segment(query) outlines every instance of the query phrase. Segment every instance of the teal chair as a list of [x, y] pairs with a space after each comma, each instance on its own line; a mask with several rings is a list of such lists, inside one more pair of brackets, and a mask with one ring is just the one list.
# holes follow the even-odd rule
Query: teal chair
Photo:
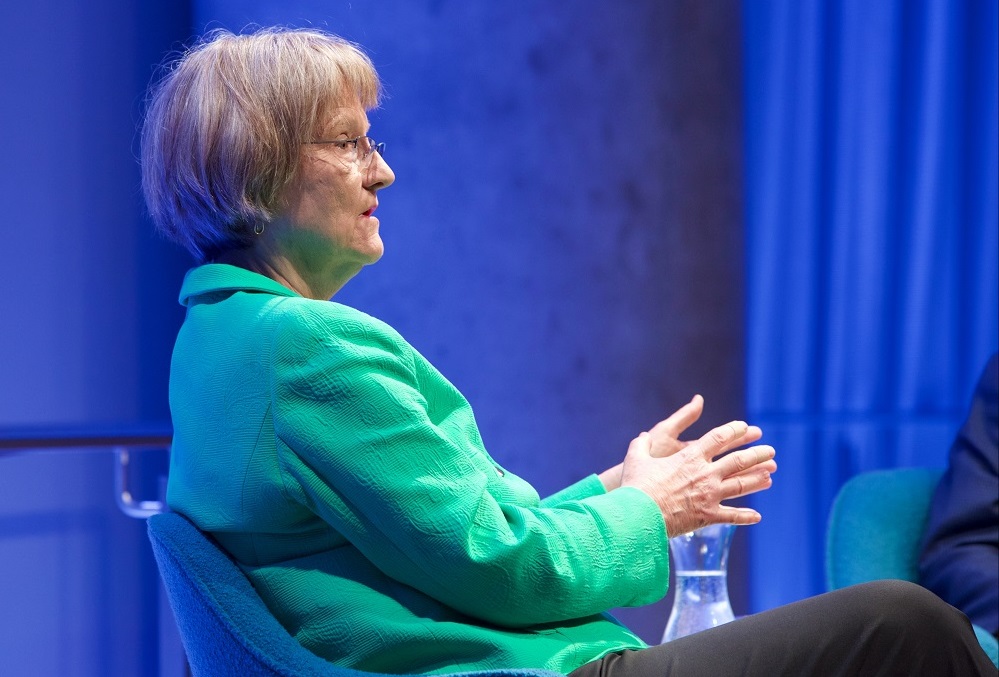
[[[847, 481], [837, 495], [830, 514], [826, 547], [826, 576], [828, 589], [833, 590], [860, 583], [884, 579], [899, 579], [912, 582], [918, 582], [918, 556], [933, 493], [943, 471], [918, 468], [908, 468], [862, 473]], [[999, 641], [981, 627], [974, 626], [978, 639], [993, 662], [999, 667]]]
[[[214, 542], [185, 518], [175, 513], [163, 513], [150, 516], [147, 523], [148, 534], [194, 677], [206, 676], [217, 677], [386, 677], [336, 666], [308, 651], [283, 628], [269, 611], [244, 574]], [[456, 673], [450, 677], [564, 677], [557, 673], [541, 670], [494, 670], [474, 672]]]

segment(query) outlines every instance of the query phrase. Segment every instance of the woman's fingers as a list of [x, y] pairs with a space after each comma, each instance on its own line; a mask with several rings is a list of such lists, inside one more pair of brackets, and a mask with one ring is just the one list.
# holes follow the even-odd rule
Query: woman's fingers
[[762, 518], [759, 512], [749, 508], [745, 508], [728, 506], [721, 506], [711, 523], [725, 523], [743, 526], [751, 525], [759, 523]]
[[775, 465], [771, 460], [768, 464], [763, 464], [733, 476], [727, 477], [720, 482], [720, 490], [723, 500], [744, 496], [768, 489], [772, 486], [770, 463], [775, 469]]
[[649, 455], [651, 443], [650, 433], [646, 432], [642, 432], [630, 442], [626, 455]]
[[762, 436], [762, 430], [758, 427], [750, 424], [744, 434], [727, 445], [723, 451], [737, 448], [751, 444], [758, 441]]
[[777, 471], [777, 465], [775, 459], [772, 459], [743, 471], [737, 472], [729, 477], [735, 477], [746, 474], [747, 475], [763, 470], [771, 474]]
[[703, 412], [704, 401], [702, 396], [696, 394], [690, 402], [686, 404], [672, 414], [666, 419], [655, 426], [654, 430], [660, 428], [667, 434], [675, 438], [677, 438], [689, 428], [694, 423], [698, 420]]
[[709, 460], [721, 454], [726, 450], [734, 448], [738, 441], [755, 433], [744, 421], [733, 421], [713, 429], [693, 443], [705, 459]]
[[751, 426], [742, 421], [733, 421], [713, 429], [696, 441], [697, 446], [707, 459], [712, 459], [726, 452], [759, 440], [763, 436], [760, 428], [756, 426]]
[[650, 432], [652, 436], [652, 447], [651, 452], [654, 456], [661, 457], [672, 455], [688, 444], [678, 439], [690, 426], [698, 420], [703, 412], [703, 398], [699, 395], [695, 395], [693, 399], [664, 420], [655, 425]]
[[732, 452], [715, 461], [715, 468], [722, 478], [728, 478], [750, 470], [773, 459], [775, 455], [775, 451], [773, 447], [766, 445], [760, 445]]

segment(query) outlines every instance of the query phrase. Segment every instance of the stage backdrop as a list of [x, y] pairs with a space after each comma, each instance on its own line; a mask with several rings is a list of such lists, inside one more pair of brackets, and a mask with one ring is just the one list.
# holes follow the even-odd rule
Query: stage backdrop
[[999, 230], [997, 8], [995, 0], [852, 0], [840, 1], [744, 2], [748, 275], [748, 410], [779, 451], [780, 470], [773, 490], [753, 501], [766, 516], [751, 542], [751, 593], [755, 611], [823, 591], [824, 528], [831, 502], [844, 480], [860, 471], [899, 466], [942, 466], [977, 377], [997, 343]]

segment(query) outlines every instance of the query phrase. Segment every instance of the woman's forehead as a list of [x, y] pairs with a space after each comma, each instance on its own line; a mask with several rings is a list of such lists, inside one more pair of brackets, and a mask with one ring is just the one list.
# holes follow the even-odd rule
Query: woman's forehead
[[358, 104], [351, 106], [342, 106], [333, 108], [329, 110], [325, 117], [324, 128], [328, 131], [334, 131], [334, 129], [348, 129], [355, 130], [366, 133], [370, 126], [366, 111]]

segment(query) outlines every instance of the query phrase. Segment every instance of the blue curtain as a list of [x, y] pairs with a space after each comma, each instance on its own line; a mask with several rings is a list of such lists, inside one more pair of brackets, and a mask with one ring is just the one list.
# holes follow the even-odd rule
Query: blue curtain
[[942, 466], [978, 374], [997, 345], [999, 294], [999, 62], [996, 0], [847, 0], [840, 2], [814, 0], [745, 1], [747, 241], [747, 408], [751, 421], [763, 426], [766, 440], [778, 448], [779, 469], [773, 490], [753, 499], [765, 520], [751, 531], [750, 592], [754, 612], [824, 591], [824, 534], [830, 505], [841, 484], [856, 472], [896, 466]]

